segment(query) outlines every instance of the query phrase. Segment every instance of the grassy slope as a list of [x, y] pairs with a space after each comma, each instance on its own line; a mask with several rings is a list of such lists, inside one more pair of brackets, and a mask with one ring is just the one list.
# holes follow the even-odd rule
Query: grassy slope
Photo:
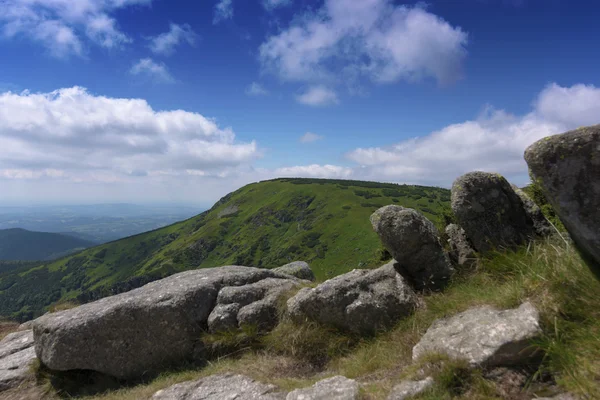
[[[239, 350], [214, 359], [203, 369], [192, 368], [168, 372], [148, 382], [129, 388], [113, 389], [89, 398], [96, 400], [128, 400], [149, 398], [156, 391], [176, 383], [222, 372], [242, 373], [261, 381], [275, 384], [286, 390], [307, 386], [324, 377], [340, 374], [358, 380], [362, 385], [362, 399], [384, 400], [394, 385], [406, 378], [423, 378], [422, 373], [434, 376], [435, 386], [417, 398], [430, 400], [459, 399], [525, 399], [552, 395], [558, 392], [569, 391], [587, 398], [600, 398], [600, 297], [600, 285], [575, 251], [563, 242], [547, 240], [514, 252], [499, 253], [483, 260], [477, 270], [460, 271], [446, 291], [424, 296], [424, 306], [412, 316], [398, 323], [396, 327], [375, 337], [358, 339], [308, 323], [296, 325], [284, 320], [273, 332], [264, 337], [251, 337], [244, 340], [231, 336], [223, 336], [221, 340], [237, 346]], [[411, 349], [435, 319], [450, 316], [476, 305], [488, 304], [504, 308], [515, 307], [527, 300], [532, 301], [541, 312], [543, 336], [532, 344], [545, 354], [542, 363], [530, 370], [526, 388], [529, 394], [509, 396], [487, 379], [481, 369], [469, 370], [462, 362], [449, 360], [437, 355], [427, 356], [413, 364], [411, 357]], [[46, 399], [57, 399], [56, 388], [46, 383]], [[206, 343], [214, 343], [219, 339], [211, 335], [204, 338]]]
[[20, 260], [24, 261], [45, 260], [57, 257], [70, 251], [75, 251], [90, 247], [94, 245], [92, 242], [71, 236], [56, 233], [36, 232], [20, 229], [5, 229], [0, 231], [0, 260]]
[[26, 319], [42, 313], [45, 307], [59, 301], [89, 300], [132, 288], [152, 280], [185, 270], [234, 264], [270, 268], [295, 260], [309, 261], [318, 279], [323, 280], [356, 268], [367, 268], [379, 265], [381, 258], [380, 243], [369, 222], [369, 216], [378, 207], [394, 203], [423, 211], [426, 216], [435, 221], [439, 220], [443, 209], [449, 207], [449, 191], [445, 189], [348, 181], [281, 179], [248, 185], [225, 197], [206, 213], [167, 227], [99, 246], [49, 264], [30, 269], [23, 269], [0, 275], [0, 315], [11, 315], [19, 319]]

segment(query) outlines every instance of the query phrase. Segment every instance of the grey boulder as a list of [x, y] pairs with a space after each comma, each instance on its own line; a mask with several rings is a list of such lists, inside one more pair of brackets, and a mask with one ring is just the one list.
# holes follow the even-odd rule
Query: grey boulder
[[464, 230], [459, 226], [455, 224], [450, 224], [446, 227], [445, 232], [448, 237], [448, 242], [450, 247], [449, 256], [458, 266], [471, 266], [477, 263], [477, 255], [470, 242]]
[[251, 400], [285, 400], [285, 394], [278, 392], [275, 386], [257, 382], [250, 378], [242, 375], [226, 374], [214, 375], [194, 381], [184, 382], [159, 391], [154, 394], [152, 399], [157, 400]]
[[424, 379], [419, 381], [404, 381], [394, 387], [391, 393], [388, 397], [388, 400], [403, 400], [408, 399], [417, 395], [421, 393], [429, 388], [433, 385], [434, 381], [432, 377], [428, 377]]
[[33, 331], [25, 331], [15, 332], [8, 335], [0, 342], [0, 392], [17, 386], [22, 382], [34, 376], [29, 369], [36, 358], [35, 351], [33, 347]]
[[279, 279], [282, 283], [289, 282], [289, 277], [269, 270], [237, 266], [225, 267], [187, 271], [153, 282], [134, 290], [71, 309], [43, 316], [33, 323], [36, 353], [41, 362], [52, 370], [93, 370], [123, 379], [134, 378], [163, 369], [171, 364], [176, 364], [186, 360], [194, 361], [202, 358], [203, 346], [200, 338], [221, 289], [230, 286], [241, 286], [254, 283], [269, 278]]
[[396, 272], [393, 261], [375, 270], [355, 270], [329, 280], [313, 288], [305, 288], [287, 301], [288, 312], [292, 319], [299, 321], [308, 319], [343, 330], [361, 334], [370, 334], [390, 327], [398, 320], [412, 313], [417, 305], [417, 297], [412, 289], [406, 283], [402, 276]]
[[539, 181], [544, 193], [565, 226], [577, 247], [593, 269], [600, 277], [600, 125], [588, 127], [545, 138], [531, 145], [525, 152], [525, 159], [532, 173]]
[[542, 210], [539, 207], [525, 192], [515, 185], [512, 185], [512, 187], [515, 192], [522, 200], [525, 211], [533, 223], [534, 230], [537, 236], [543, 237], [552, 235], [554, 233], [554, 229], [550, 223], [543, 214]]
[[284, 294], [300, 284], [296, 281], [268, 278], [257, 282], [241, 286], [228, 286], [220, 290], [217, 299], [217, 304], [208, 318], [208, 327], [213, 332], [235, 329], [244, 325], [252, 325], [263, 331], [272, 329], [278, 323], [279, 311], [278, 306]]
[[336, 376], [318, 382], [312, 386], [308, 388], [294, 390], [287, 395], [286, 400], [357, 400], [359, 397], [359, 386], [356, 381], [342, 376]]
[[378, 234], [383, 244], [397, 262], [401, 272], [413, 285], [417, 289], [440, 289], [447, 283], [453, 273], [453, 269], [448, 258], [441, 245], [438, 230], [431, 221], [415, 210], [394, 205], [389, 205], [379, 209], [372, 214], [370, 218], [373, 228]]
[[483, 253], [501, 247], [511, 247], [525, 243], [536, 235], [533, 221], [526, 211], [522, 200], [505, 178], [498, 174], [477, 171], [465, 174], [455, 180], [452, 187], [451, 206], [460, 226], [464, 229], [474, 247], [478, 252]]
[[273, 271], [293, 276], [300, 279], [305, 280], [314, 281], [315, 277], [313, 272], [310, 267], [309, 264], [303, 261], [296, 261], [284, 265], [280, 267], [273, 269]]
[[527, 363], [536, 352], [530, 341], [541, 334], [539, 323], [539, 314], [532, 304], [526, 302], [516, 309], [504, 310], [500, 311], [488, 306], [473, 308], [449, 318], [435, 321], [418, 343], [413, 349], [413, 359], [415, 360], [427, 353], [439, 353], [446, 354], [452, 358], [467, 360], [471, 366], [480, 366], [491, 367], [513, 365]]

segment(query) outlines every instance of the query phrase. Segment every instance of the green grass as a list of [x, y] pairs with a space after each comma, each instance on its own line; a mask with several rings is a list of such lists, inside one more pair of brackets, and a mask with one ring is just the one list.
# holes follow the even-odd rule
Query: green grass
[[215, 355], [206, 367], [168, 372], [144, 384], [105, 392], [88, 398], [96, 400], [124, 400], [148, 398], [155, 392], [175, 383], [223, 372], [241, 373], [263, 382], [273, 383], [285, 390], [308, 386], [321, 379], [338, 374], [358, 380], [361, 385], [363, 399], [385, 399], [395, 384], [404, 379], [420, 379], [433, 375], [436, 384], [417, 398], [424, 399], [501, 399], [501, 393], [492, 381], [485, 378], [485, 371], [467, 368], [464, 362], [435, 354], [426, 355], [413, 364], [411, 350], [435, 319], [454, 315], [471, 307], [484, 304], [504, 308], [515, 307], [529, 299], [541, 312], [543, 336], [531, 344], [545, 354], [540, 364], [530, 365], [527, 386], [530, 397], [547, 395], [547, 380], [552, 378], [560, 389], [591, 398], [600, 398], [600, 285], [574, 249], [563, 242], [550, 239], [513, 252], [500, 252], [483, 259], [476, 270], [461, 271], [443, 293], [435, 293], [424, 297], [424, 305], [413, 315], [401, 321], [389, 331], [367, 339], [348, 336], [340, 332], [309, 322], [299, 324], [285, 320], [271, 333], [260, 337], [253, 329], [204, 337], [208, 344], [227, 344], [229, 353]]
[[369, 215], [379, 207], [390, 204], [397, 204], [421, 210], [431, 220], [440, 224], [449, 207], [450, 192], [446, 189], [367, 182], [301, 179], [280, 179], [248, 185], [226, 196], [210, 210], [200, 215], [164, 228], [98, 246], [60, 260], [33, 268], [21, 268], [0, 274], [0, 314], [23, 321], [44, 313], [51, 304], [85, 302], [140, 286], [148, 282], [185, 270], [235, 264], [268, 268], [277, 267], [291, 261], [302, 260], [309, 262], [318, 280], [324, 280], [356, 268], [369, 268], [378, 266], [384, 257], [380, 243], [369, 222]]

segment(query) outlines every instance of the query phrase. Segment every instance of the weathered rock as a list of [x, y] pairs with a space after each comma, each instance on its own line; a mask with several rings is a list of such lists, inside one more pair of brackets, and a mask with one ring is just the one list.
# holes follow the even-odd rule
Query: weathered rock
[[525, 159], [531, 171], [540, 184], [544, 193], [571, 236], [577, 247], [593, 269], [600, 277], [600, 124], [586, 128], [582, 128], [562, 134], [545, 138], [531, 145], [525, 152]]
[[443, 353], [453, 358], [465, 359], [473, 366], [482, 366], [489, 367], [520, 364], [529, 361], [536, 351], [530, 340], [542, 334], [539, 325], [539, 315], [534, 306], [527, 302], [516, 309], [505, 310], [499, 311], [487, 306], [473, 308], [452, 317], [435, 321], [420, 341], [413, 349], [413, 359], [417, 359], [424, 354], [432, 352], [437, 353]]
[[242, 375], [226, 374], [221, 375], [214, 375], [194, 381], [180, 383], [159, 391], [153, 395], [152, 399], [157, 400], [225, 400], [229, 399], [242, 400], [285, 400], [285, 393], [279, 393], [275, 386], [257, 382], [250, 378]]
[[315, 277], [313, 272], [310, 267], [309, 264], [303, 261], [296, 261], [274, 269], [274, 271], [285, 274], [289, 275], [305, 280], [314, 281]]
[[471, 266], [477, 263], [477, 255], [468, 239], [465, 231], [459, 226], [455, 224], [451, 224], [446, 227], [445, 232], [448, 237], [448, 241], [450, 248], [449, 256], [458, 266]]
[[505, 178], [500, 175], [478, 171], [466, 174], [456, 179], [452, 187], [452, 209], [458, 220], [459, 224], [464, 230], [476, 250], [481, 253], [500, 247], [509, 247], [525, 243], [536, 234], [534, 223], [527, 213], [522, 200], [515, 192]]
[[523, 203], [525, 211], [533, 223], [534, 229], [537, 236], [543, 237], [552, 235], [554, 233], [554, 229], [548, 220], [547, 220], [542, 211], [539, 207], [525, 192], [515, 185], [511, 185], [516, 194], [520, 197]]
[[378, 234], [383, 244], [397, 262], [401, 273], [418, 289], [438, 289], [443, 287], [451, 277], [453, 270], [440, 242], [439, 233], [432, 222], [415, 210], [394, 205], [389, 205], [379, 209], [372, 214], [370, 218], [373, 228]]
[[269, 270], [237, 266], [186, 271], [148, 284], [140, 288], [68, 310], [46, 315], [34, 322], [35, 351], [38, 357], [48, 368], [61, 371], [72, 370], [93, 370], [120, 378], [133, 378], [159, 370], [171, 364], [198, 357], [204, 347], [199, 339], [220, 292], [224, 287], [248, 285], [269, 278], [279, 279], [282, 284], [290, 281], [289, 277]]
[[342, 376], [336, 376], [318, 382], [314, 385], [308, 388], [294, 390], [287, 395], [286, 400], [357, 400], [359, 397], [359, 386], [357, 382]]
[[253, 325], [262, 330], [269, 330], [278, 323], [278, 305], [283, 294], [300, 284], [296, 281], [268, 278], [257, 282], [242, 286], [231, 286], [222, 288], [217, 297], [217, 304], [208, 318], [208, 327], [213, 332], [241, 327], [243, 325]]
[[25, 380], [32, 377], [30, 369], [31, 364], [36, 358], [33, 346], [33, 332], [31, 330], [12, 333], [6, 336], [0, 343], [0, 392], [17, 386]]
[[426, 377], [428, 378], [418, 381], [404, 381], [394, 387], [391, 393], [388, 398], [388, 400], [403, 400], [408, 399], [421, 393], [429, 388], [433, 385], [434, 381], [432, 377]]
[[417, 298], [414, 292], [406, 283], [402, 276], [396, 272], [393, 261], [375, 270], [355, 270], [326, 281], [315, 288], [304, 288], [287, 302], [288, 310], [291, 317], [296, 320], [311, 319], [320, 323], [336, 327], [340, 329], [362, 334], [369, 334], [379, 330], [391, 327], [398, 320], [412, 313], [417, 304]]

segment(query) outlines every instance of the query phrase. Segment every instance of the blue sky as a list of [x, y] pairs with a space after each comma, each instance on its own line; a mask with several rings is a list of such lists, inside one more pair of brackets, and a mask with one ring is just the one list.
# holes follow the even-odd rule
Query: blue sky
[[579, 126], [600, 123], [600, 26], [596, 23], [600, 8], [591, 1], [541, 0], [433, 0], [426, 3], [383, 0], [169, 0], [0, 0], [0, 203], [184, 202], [206, 205], [246, 183], [283, 176], [329, 177], [446, 186], [460, 174], [476, 169], [500, 172], [519, 185], [527, 182], [527, 170], [522, 158], [523, 150], [537, 139]]

